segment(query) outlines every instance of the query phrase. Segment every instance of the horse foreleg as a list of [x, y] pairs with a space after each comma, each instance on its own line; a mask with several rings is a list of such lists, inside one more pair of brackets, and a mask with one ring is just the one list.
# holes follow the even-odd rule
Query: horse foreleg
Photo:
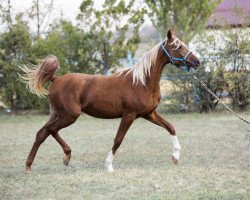
[[171, 135], [171, 137], [173, 145], [172, 159], [175, 164], [177, 164], [180, 156], [180, 153], [181, 147], [177, 138], [175, 129], [172, 124], [164, 120], [164, 119], [160, 114], [155, 111], [152, 112], [152, 113], [144, 117], [146, 119], [153, 123], [166, 129]]
[[55, 139], [61, 146], [65, 154], [64, 158], [63, 159], [63, 163], [67, 166], [68, 166], [71, 156], [71, 149], [67, 143], [62, 139], [58, 133], [58, 132], [54, 134], [51, 135], [55, 138]]
[[109, 173], [110, 172], [114, 171], [112, 164], [113, 160], [113, 158], [117, 150], [121, 144], [129, 128], [135, 119], [136, 117], [136, 115], [132, 113], [126, 115], [124, 115], [121, 120], [116, 136], [114, 140], [114, 143], [112, 149], [109, 153], [106, 159], [105, 166]]

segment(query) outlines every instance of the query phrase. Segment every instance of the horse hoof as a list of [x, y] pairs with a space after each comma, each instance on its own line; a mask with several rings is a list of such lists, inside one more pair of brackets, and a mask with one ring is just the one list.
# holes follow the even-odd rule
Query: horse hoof
[[112, 168], [108, 168], [107, 172], [110, 173], [114, 172], [114, 169]]
[[69, 164], [69, 159], [67, 158], [63, 158], [63, 164], [66, 166], [70, 165]]
[[177, 165], [178, 163], [178, 161], [173, 155], [172, 158], [173, 163]]

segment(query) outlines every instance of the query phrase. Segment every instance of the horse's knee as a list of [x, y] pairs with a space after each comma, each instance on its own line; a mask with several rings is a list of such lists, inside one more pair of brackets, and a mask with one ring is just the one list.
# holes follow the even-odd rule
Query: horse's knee
[[167, 125], [166, 123], [166, 128], [171, 135], [176, 135], [176, 131], [172, 124], [168, 123]]

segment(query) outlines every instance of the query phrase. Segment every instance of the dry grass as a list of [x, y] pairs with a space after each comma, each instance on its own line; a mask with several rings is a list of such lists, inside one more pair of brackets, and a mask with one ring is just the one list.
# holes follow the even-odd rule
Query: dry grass
[[[82, 116], [75, 124], [61, 132], [62, 137], [71, 145], [73, 157], [69, 167], [62, 165], [63, 152], [61, 148], [52, 137], [48, 138], [39, 150], [33, 166], [33, 174], [24, 175], [24, 164], [34, 139], [36, 131], [46, 122], [48, 116], [0, 116], [0, 155], [1, 159], [0, 168], [0, 199], [228, 199], [250, 199], [249, 179], [250, 159], [250, 127], [244, 124], [229, 113], [219, 114], [201, 115], [197, 114], [177, 115], [164, 116], [175, 125], [182, 148], [180, 164], [176, 166], [171, 163], [171, 152], [172, 146], [167, 132], [161, 128], [141, 119], [137, 120], [132, 126], [127, 135], [114, 160], [115, 173], [109, 174], [104, 169], [104, 161], [111, 146], [120, 120], [103, 120]], [[242, 115], [249, 120], [249, 112]]]

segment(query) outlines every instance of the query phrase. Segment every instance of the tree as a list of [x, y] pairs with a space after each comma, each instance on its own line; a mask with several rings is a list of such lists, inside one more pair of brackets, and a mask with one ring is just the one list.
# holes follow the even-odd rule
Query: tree
[[90, 73], [94, 73], [95, 69], [95, 64], [91, 59], [92, 54], [94, 54], [93, 50], [90, 45], [92, 41], [92, 36], [76, 27], [71, 24], [73, 23], [63, 20], [62, 19], [59, 23], [53, 26], [46, 38], [39, 38], [36, 42], [33, 47], [33, 52], [34, 56], [39, 58], [47, 56], [49, 54], [53, 54], [57, 56], [60, 61], [60, 69], [59, 73], [63, 74], [73, 72]]
[[12, 18], [12, 14], [11, 10], [12, 12], [11, 0], [1, 0], [0, 3], [1, 3], [0, 6], [0, 15], [2, 23], [3, 24], [7, 23], [7, 28], [10, 29], [12, 25], [13, 21]]
[[224, 30], [224, 40], [228, 42], [223, 52], [224, 59], [226, 59], [228, 63], [231, 67], [229, 72], [227, 74], [227, 79], [229, 88], [228, 89], [230, 95], [232, 100], [232, 104], [234, 108], [237, 108], [241, 110], [245, 110], [250, 103], [250, 71], [249, 64], [250, 66], [250, 61], [248, 57], [246, 57], [250, 55], [250, 46], [249, 31], [246, 25], [243, 24], [242, 28], [235, 29], [232, 31]]
[[[218, 71], [218, 68], [221, 68], [220, 77], [223, 77], [223, 84], [219, 82], [216, 88], [220, 87], [220, 91], [226, 91], [229, 95], [233, 107], [241, 110], [245, 110], [250, 103], [250, 79], [249, 66], [250, 62], [248, 57], [250, 53], [250, 48], [249, 31], [247, 21], [247, 15], [245, 15], [245, 11], [241, 9], [236, 5], [234, 5], [234, 13], [235, 21], [236, 19], [241, 26], [242, 27], [232, 28], [226, 20], [225, 22], [220, 24], [222, 25], [219, 31], [217, 30], [211, 30], [205, 34], [201, 34], [199, 37], [199, 41], [201, 48], [196, 49], [201, 53], [201, 57], [205, 57], [216, 58], [207, 63], [207, 61], [203, 62], [206, 67], [212, 71], [213, 68]], [[213, 49], [213, 55], [211, 55], [209, 50]], [[216, 71], [212, 73], [214, 75]]]
[[4, 33], [0, 34], [0, 73], [3, 77], [0, 80], [0, 93], [4, 101], [10, 108], [14, 110], [22, 108], [22, 109], [29, 108], [34, 108], [38, 104], [35, 99], [31, 96], [25, 88], [24, 84], [19, 81], [18, 74], [20, 72], [17, 66], [20, 62], [24, 62], [28, 59], [31, 52], [32, 41], [29, 33], [29, 29], [25, 23], [18, 17], [15, 24], [11, 26], [9, 30]]
[[98, 10], [94, 8], [94, 4], [93, 0], [87, 0], [83, 1], [80, 7], [81, 12], [78, 17], [79, 22], [84, 30], [94, 37], [90, 46], [94, 48], [95, 52], [92, 56], [92, 60], [98, 63], [99, 71], [105, 74], [109, 69], [113, 69], [120, 65], [122, 59], [126, 59], [130, 53], [133, 57], [140, 41], [139, 30], [140, 27], [144, 21], [145, 9], [139, 10], [134, 8], [134, 0], [130, 0], [127, 4], [124, 0], [105, 0], [102, 10]]
[[[202, 64], [201, 69], [197, 70], [195, 76], [200, 80], [209, 88], [220, 98], [226, 93], [227, 85], [224, 68], [226, 61], [225, 59], [221, 59], [226, 43], [222, 43], [223, 34], [216, 34], [212, 31], [206, 31], [208, 32], [203, 32], [198, 35], [192, 43], [196, 46], [196, 50], [199, 54], [202, 60]], [[197, 111], [202, 112], [209, 112], [215, 110], [219, 102], [214, 97], [214, 96], [207, 92], [207, 90], [194, 80], [192, 80], [192, 89], [194, 92], [193, 96], [194, 100], [194, 106]]]
[[[41, 4], [41, 0], [33, 0], [33, 4], [31, 8], [31, 12], [30, 10], [29, 13], [28, 12], [30, 18], [35, 18], [37, 29], [37, 38], [39, 38], [43, 32], [47, 25], [47, 23], [45, 23], [46, 17], [48, 17], [48, 19], [53, 8], [53, 6], [54, 0], [51, 0], [49, 4], [45, 4], [44, 1], [42, 5]], [[41, 29], [42, 27], [43, 25], [43, 29]]]
[[160, 31], [161, 37], [165, 38], [166, 30], [173, 28], [178, 32], [182, 32], [182, 40], [186, 43], [190, 41], [197, 32], [199, 30], [204, 28], [208, 19], [212, 13], [215, 7], [221, 0], [212, 1], [210, 0], [203, 0], [201, 1], [193, 0], [146, 0], [145, 1], [149, 9], [148, 11], [149, 15], [155, 27]]
[[0, 74], [4, 77], [0, 77], [0, 95], [2, 99], [12, 110], [29, 109], [38, 109], [44, 112], [48, 112], [49, 110], [48, 102], [44, 99], [37, 99], [37, 97], [27, 91], [24, 84], [19, 80], [18, 73], [22, 73], [17, 66], [23, 63], [29, 62], [35, 64], [36, 64], [37, 60], [36, 58], [41, 58], [46, 56], [49, 54], [55, 54], [60, 61], [60, 65], [61, 67], [58, 73], [63, 74], [73, 72], [90, 73], [94, 73], [95, 69], [95, 66], [89, 58], [91, 54], [91, 48], [89, 48], [89, 44], [91, 41], [91, 36], [74, 26], [69, 22], [63, 20], [59, 23], [53, 26], [52, 28], [45, 38], [39, 38], [33, 42], [28, 26], [18, 17], [8, 32], [6, 31], [0, 35]]

